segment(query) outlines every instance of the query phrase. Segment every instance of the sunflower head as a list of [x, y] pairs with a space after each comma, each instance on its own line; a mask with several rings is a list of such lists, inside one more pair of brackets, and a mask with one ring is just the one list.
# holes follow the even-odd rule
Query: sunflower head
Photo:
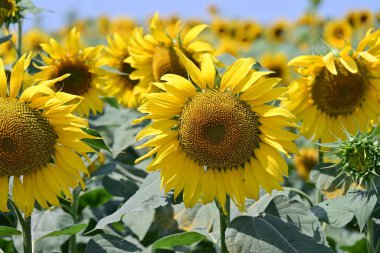
[[8, 24], [9, 26], [9, 23], [15, 23], [13, 22], [19, 9], [16, 0], [2, 0], [0, 3], [0, 26], [4, 23]]
[[358, 129], [365, 132], [372, 127], [370, 122], [374, 122], [380, 112], [379, 100], [380, 96], [380, 91], [377, 87], [378, 85], [377, 74], [380, 55], [376, 49], [379, 45], [379, 40], [380, 30], [373, 33], [369, 30], [366, 35], [359, 43], [356, 49], [352, 48], [349, 42], [340, 52], [331, 52], [323, 56], [300, 56], [293, 59], [289, 63], [302, 77], [293, 81], [290, 87], [289, 96], [290, 100], [283, 103], [303, 121], [301, 131], [308, 138], [320, 139], [329, 142], [334, 140], [334, 135], [342, 139], [345, 135], [342, 127], [346, 128], [349, 133], [354, 134]]
[[75, 95], [81, 96], [85, 98], [76, 110], [80, 114], [89, 115], [90, 111], [94, 114], [103, 110], [103, 103], [99, 96], [100, 92], [99, 87], [104, 86], [104, 71], [100, 68], [104, 62], [101, 61], [103, 46], [83, 48], [80, 45], [80, 34], [74, 28], [66, 38], [64, 45], [61, 45], [52, 38], [49, 43], [44, 43], [40, 45], [46, 54], [40, 54], [42, 59], [47, 66], [38, 67], [42, 70], [36, 76], [44, 80], [52, 79], [66, 74], [70, 74], [67, 78], [51, 85], [55, 90], [64, 92]]
[[343, 21], [331, 21], [326, 24], [324, 28], [324, 38], [328, 44], [329, 43], [332, 46], [338, 48], [343, 48], [347, 41], [350, 41], [352, 34], [352, 29], [349, 23], [345, 21], [341, 20]]
[[304, 148], [300, 149], [298, 154], [295, 155], [294, 160], [295, 170], [296, 168], [297, 173], [304, 181], [308, 181], [309, 179], [310, 171], [317, 165], [318, 161], [318, 151], [314, 148]]
[[26, 52], [33, 51], [37, 52], [40, 50], [41, 50], [40, 44], [44, 43], [48, 43], [50, 38], [48, 34], [47, 34], [41, 30], [36, 28], [33, 28], [26, 32], [23, 36], [24, 43], [23, 44], [23, 50]]
[[374, 21], [374, 17], [371, 11], [369, 10], [355, 10], [357, 11], [352, 11], [347, 13], [346, 18], [347, 21], [354, 29], [363, 28], [367, 29], [373, 26]]
[[[82, 159], [78, 154], [84, 155], [88, 152], [94, 152], [94, 150], [79, 140], [86, 138], [94, 138], [81, 130], [87, 127], [87, 121], [71, 114], [80, 101], [80, 97], [61, 92], [54, 92], [49, 86], [62, 80], [69, 75], [65, 75], [51, 80], [43, 81], [22, 91], [20, 90], [25, 80], [25, 72], [31, 61], [31, 54], [22, 56], [16, 63], [8, 79], [6, 75], [2, 61], [0, 58], [0, 192], [0, 211], [8, 211], [7, 204], [9, 192], [17, 206], [27, 216], [31, 215], [36, 199], [41, 206], [46, 208], [50, 205], [59, 206], [58, 196], [70, 200], [71, 196], [70, 190], [80, 183], [84, 187], [82, 176], [88, 173], [85, 165]], [[39, 78], [33, 81], [40, 82]], [[9, 182], [13, 182], [10, 187]]]
[[269, 100], [280, 99], [286, 88], [273, 88], [281, 79], [268, 77], [269, 72], [256, 72], [251, 69], [255, 62], [252, 58], [240, 59], [230, 66], [221, 77], [217, 71], [212, 56], [203, 54], [200, 68], [177, 48], [177, 53], [189, 75], [189, 79], [173, 74], [163, 75], [162, 82], [154, 84], [165, 92], [148, 94], [145, 101], [139, 110], [147, 115], [137, 120], [152, 119], [152, 123], [137, 135], [138, 139], [151, 135], [155, 136], [138, 148], [151, 147], [150, 152], [138, 159], [137, 162], [155, 154], [155, 158], [148, 167], [150, 171], [161, 170], [162, 185], [166, 192], [173, 189], [176, 198], [182, 191], [186, 207], [191, 207], [200, 200], [205, 204], [217, 199], [223, 207], [228, 194], [241, 210], [245, 210], [245, 197], [258, 199], [260, 186], [268, 192], [281, 188], [279, 183], [283, 181], [283, 175], [287, 175], [287, 165], [280, 153], [296, 152], [296, 146], [292, 142], [297, 136], [282, 128], [286, 126], [295, 126], [292, 122], [293, 115], [284, 109], [268, 105]]
[[286, 55], [282, 53], [267, 53], [262, 55], [260, 63], [262, 64], [262, 66], [274, 72], [274, 73], [270, 74], [271, 77], [276, 77], [281, 78], [283, 83], [287, 85], [290, 80], [290, 72], [287, 65], [288, 59]]
[[289, 32], [290, 26], [287, 21], [283, 20], [279, 20], [270, 27], [269, 27], [267, 36], [268, 40], [272, 42], [276, 42], [280, 43], [284, 41], [287, 37], [287, 35]]
[[143, 28], [136, 28], [129, 43], [128, 50], [130, 55], [125, 62], [132, 64], [130, 65], [136, 70], [130, 75], [131, 79], [139, 80], [139, 85], [151, 88], [150, 82], [155, 81], [159, 81], [164, 74], [171, 73], [183, 76], [187, 75], [183, 65], [179, 60], [177, 49], [186, 55], [199, 65], [200, 57], [203, 53], [214, 51], [213, 47], [208, 43], [197, 39], [198, 35], [208, 26], [203, 23], [192, 28], [187, 32], [180, 30], [178, 24], [176, 27], [175, 36], [170, 34], [159, 18], [158, 13], [156, 13], [151, 20], [150, 25], [150, 34], [143, 36]]
[[108, 47], [105, 48], [106, 53], [105, 56], [105, 64], [113, 68], [118, 71], [109, 71], [106, 75], [106, 79], [107, 81], [104, 86], [103, 89], [106, 95], [113, 96], [117, 98], [119, 103], [130, 108], [133, 108], [140, 104], [142, 97], [145, 92], [144, 88], [137, 85], [139, 80], [134, 80], [130, 78], [130, 74], [135, 70], [129, 63], [125, 62], [125, 60], [129, 55], [128, 48], [129, 40], [123, 37], [116, 32], [112, 37], [110, 36], [107, 38], [108, 42]]

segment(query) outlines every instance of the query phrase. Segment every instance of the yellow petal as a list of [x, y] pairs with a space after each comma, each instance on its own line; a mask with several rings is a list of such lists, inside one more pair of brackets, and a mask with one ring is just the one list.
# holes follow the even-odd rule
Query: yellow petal
[[329, 72], [333, 74], [333, 75], [337, 75], [337, 72], [336, 67], [334, 61], [334, 57], [333, 52], [331, 52], [329, 53], [322, 58], [324, 63], [325, 63], [326, 68], [330, 71]]

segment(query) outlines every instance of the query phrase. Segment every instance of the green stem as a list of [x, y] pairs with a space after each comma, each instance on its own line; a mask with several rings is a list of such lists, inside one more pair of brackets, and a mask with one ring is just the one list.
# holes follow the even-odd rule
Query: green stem
[[[318, 189], [316, 189], [315, 202], [315, 204], [317, 204], [323, 201], [323, 196], [320, 190]], [[318, 147], [318, 164], [322, 164], [323, 162], [323, 153], [322, 148], [319, 144]], [[319, 143], [321, 143], [321, 139], [319, 139]]]
[[25, 225], [23, 228], [23, 241], [24, 253], [33, 253], [32, 235], [31, 232], [31, 216], [25, 218]]
[[373, 221], [372, 217], [369, 217], [367, 221], [366, 235], [367, 247], [367, 252], [370, 253], [374, 253], [373, 238]]
[[21, 226], [23, 231], [23, 243], [24, 253], [33, 253], [32, 233], [31, 230], [31, 216], [27, 217], [24, 218], [22, 214], [15, 204], [12, 200], [9, 200], [9, 203], [12, 210], [16, 215]]
[[21, 58], [22, 52], [22, 19], [19, 19], [17, 23], [18, 27], [18, 35], [17, 52], [18, 58]]
[[228, 251], [225, 242], [225, 233], [230, 221], [230, 199], [228, 195], [227, 196], [226, 198], [225, 209], [227, 213], [226, 215], [224, 214], [223, 209], [219, 203], [217, 202], [216, 201], [219, 212], [220, 220], [220, 230], [221, 248], [221, 253], [228, 253]]
[[[78, 215], [79, 199], [79, 195], [81, 191], [81, 189], [82, 188], [78, 187], [73, 190], [73, 201], [71, 206], [71, 210], [70, 212], [72, 216], [75, 225], [78, 221]], [[69, 242], [70, 248], [70, 252], [72, 253], [76, 253], [77, 251], [76, 235], [75, 234], [71, 236]]]
[[304, 192], [296, 188], [290, 187], [283, 187], [284, 190], [292, 191], [298, 194], [302, 197], [306, 199], [310, 205], [311, 206], [315, 205], [314, 204], [313, 202], [308, 195]]

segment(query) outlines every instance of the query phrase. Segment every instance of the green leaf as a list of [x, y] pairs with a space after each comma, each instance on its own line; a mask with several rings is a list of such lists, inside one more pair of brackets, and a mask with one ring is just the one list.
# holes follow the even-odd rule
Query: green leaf
[[94, 237], [94, 238], [90, 240], [86, 248], [85, 253], [114, 253], [135, 252], [140, 252], [143, 250], [132, 243], [127, 241], [122, 238], [116, 236], [105, 234], [102, 235], [98, 235]]
[[0, 226], [0, 236], [8, 236], [21, 235], [22, 233], [22, 232], [12, 227], [4, 226]]
[[104, 188], [94, 188], [83, 193], [79, 198], [79, 209], [82, 210], [85, 206], [96, 207], [104, 204], [110, 200], [111, 198], [112, 200], [112, 195], [107, 192]]
[[350, 246], [341, 246], [340, 249], [344, 250], [345, 253], [354, 253], [363, 252], [367, 252], [367, 242], [365, 238], [363, 238], [355, 243], [354, 245]]
[[107, 150], [108, 152], [112, 153], [111, 151], [105, 143], [100, 134], [96, 130], [88, 128], [82, 128], [83, 131], [90, 135], [97, 137], [99, 137], [99, 139], [86, 139], [88, 138], [81, 139], [82, 141], [91, 147], [98, 151], [101, 149]]
[[202, 240], [207, 239], [207, 237], [206, 236], [196, 232], [183, 232], [185, 233], [181, 233], [168, 236], [160, 239], [153, 244], [153, 249], [173, 249], [173, 247], [178, 246], [189, 246]]
[[3, 37], [0, 38], [0, 44], [4, 43], [8, 41], [12, 38], [12, 34], [8, 34], [10, 35], [7, 35]]
[[356, 216], [360, 230], [362, 231], [376, 204], [378, 199], [376, 193], [373, 191], [369, 192], [358, 190], [349, 192], [344, 196], [338, 197], [334, 199], [324, 201], [315, 206], [311, 209], [314, 214], [321, 220], [332, 226], [337, 227], [342, 227], [349, 223]]
[[119, 109], [119, 105], [116, 98], [114, 97], [104, 97], [101, 99], [110, 105], [114, 108]]
[[261, 198], [258, 202], [254, 203], [250, 209], [248, 209], [248, 214], [255, 216], [262, 214], [269, 214], [276, 217], [281, 219], [285, 222], [291, 223], [300, 229], [302, 233], [311, 237], [317, 242], [324, 245], [328, 245], [323, 229], [317, 217], [302, 203], [296, 200], [290, 200], [286, 195], [270, 196], [268, 193]]
[[128, 201], [123, 204], [121, 208], [112, 214], [101, 219], [98, 223], [94, 230], [98, 229], [102, 229], [109, 224], [120, 221], [122, 217], [130, 212], [135, 212], [145, 210], [151, 210], [157, 208], [157, 207], [166, 205], [168, 202], [165, 196], [161, 191], [160, 186], [160, 172], [150, 173], [144, 180], [143, 183], [139, 189]]
[[306, 252], [310, 253], [333, 252], [329, 247], [319, 243], [311, 237], [302, 233], [301, 232], [298, 227], [291, 223], [286, 222], [279, 218], [269, 214], [252, 217], [253, 216], [239, 216], [230, 223], [226, 231], [226, 244], [227, 248], [230, 253], [250, 252], [255, 248], [255, 252], [262, 252], [281, 253], [285, 252], [290, 253], [297, 253]]
[[44, 238], [53, 237], [64, 236], [77, 234], [78, 233], [86, 228], [88, 224], [79, 224], [75, 225], [63, 228], [59, 230], [54, 231], [43, 236], [37, 239], [36, 241], [38, 241]]

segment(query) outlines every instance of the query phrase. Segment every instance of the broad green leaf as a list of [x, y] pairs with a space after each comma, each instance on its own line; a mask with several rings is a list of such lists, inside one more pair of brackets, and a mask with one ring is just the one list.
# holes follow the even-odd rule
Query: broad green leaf
[[88, 128], [87, 129], [83, 128], [81, 129], [88, 134], [97, 137], [101, 137], [98, 139], [86, 139], [88, 138], [81, 139], [82, 141], [88, 145], [96, 150], [104, 149], [111, 153], [112, 153], [111, 151], [105, 143], [101, 136], [96, 130]]
[[226, 231], [226, 246], [230, 253], [250, 252], [293, 253], [301, 253], [306, 252], [310, 253], [333, 252], [329, 247], [319, 243], [311, 237], [302, 233], [297, 226], [272, 215], [269, 214], [252, 217], [253, 216], [240, 216], [234, 219], [229, 225]]
[[[293, 224], [300, 229], [302, 233], [311, 237], [319, 243], [321, 244], [328, 245], [323, 229], [318, 219], [304, 204], [300, 202], [295, 200], [290, 200], [286, 195], [271, 196], [267, 193], [264, 197], [254, 204], [253, 204], [251, 209], [247, 210], [249, 215], [256, 216], [260, 214], [269, 214], [280, 218], [285, 221]], [[261, 202], [266, 203], [261, 205]], [[254, 208], [258, 206], [261, 208]], [[258, 209], [260, 212], [258, 213]]]
[[322, 202], [315, 206], [311, 209], [314, 214], [321, 220], [332, 226], [337, 227], [343, 227], [348, 223], [355, 217], [356, 217], [360, 230], [362, 231], [376, 204], [378, 199], [375, 192], [367, 192], [359, 190], [351, 191], [346, 194], [346, 195]]
[[83, 230], [87, 227], [87, 224], [78, 224], [76, 225], [75, 225], [63, 228], [59, 230], [54, 231], [43, 236], [37, 239], [36, 241], [38, 241], [44, 238], [53, 237], [63, 236], [72, 235], [76, 234]]
[[79, 200], [79, 210], [82, 210], [85, 206], [89, 205], [91, 207], [95, 207], [103, 204], [107, 202], [111, 199], [112, 199], [112, 195], [107, 192], [104, 188], [94, 188], [92, 189], [87, 191], [80, 195]]
[[157, 207], [166, 205], [168, 203], [165, 195], [161, 192], [160, 185], [160, 176], [159, 172], [149, 174], [144, 180], [143, 183], [139, 189], [128, 201], [123, 204], [121, 208], [112, 214], [101, 219], [98, 223], [95, 229], [103, 229], [107, 225], [111, 223], [120, 221], [122, 217], [130, 212], [133, 212], [145, 210], [151, 210], [157, 208]]
[[0, 226], [0, 236], [8, 236], [21, 235], [22, 233], [22, 232], [12, 227], [4, 226]]
[[123, 197], [124, 199], [128, 199], [135, 194], [138, 189], [138, 187], [136, 183], [130, 180], [127, 180], [127, 178], [121, 176], [120, 174], [113, 173], [105, 176], [102, 181], [104, 187], [108, 192], [114, 196]]
[[350, 246], [341, 246], [340, 249], [344, 250], [345, 253], [354, 253], [363, 252], [367, 252], [367, 242], [365, 238], [363, 238], [355, 243], [354, 245]]
[[116, 236], [105, 234], [101, 235], [98, 235], [91, 239], [87, 245], [85, 252], [86, 253], [115, 253], [136, 252], [140, 252], [143, 250], [142, 249], [130, 242], [122, 238]]
[[173, 247], [178, 246], [189, 246], [202, 240], [207, 239], [207, 237], [206, 236], [196, 232], [183, 232], [185, 233], [181, 233], [167, 236], [167, 237], [162, 238], [154, 243], [153, 245], [153, 249], [173, 249]]
[[216, 229], [217, 224], [219, 221], [219, 213], [217, 208], [215, 204], [211, 203], [207, 205], [197, 204], [191, 208], [186, 208], [182, 202], [181, 204], [175, 205], [173, 207], [175, 211], [175, 217], [178, 223], [179, 228], [185, 231], [193, 231], [195, 230], [208, 232]]

